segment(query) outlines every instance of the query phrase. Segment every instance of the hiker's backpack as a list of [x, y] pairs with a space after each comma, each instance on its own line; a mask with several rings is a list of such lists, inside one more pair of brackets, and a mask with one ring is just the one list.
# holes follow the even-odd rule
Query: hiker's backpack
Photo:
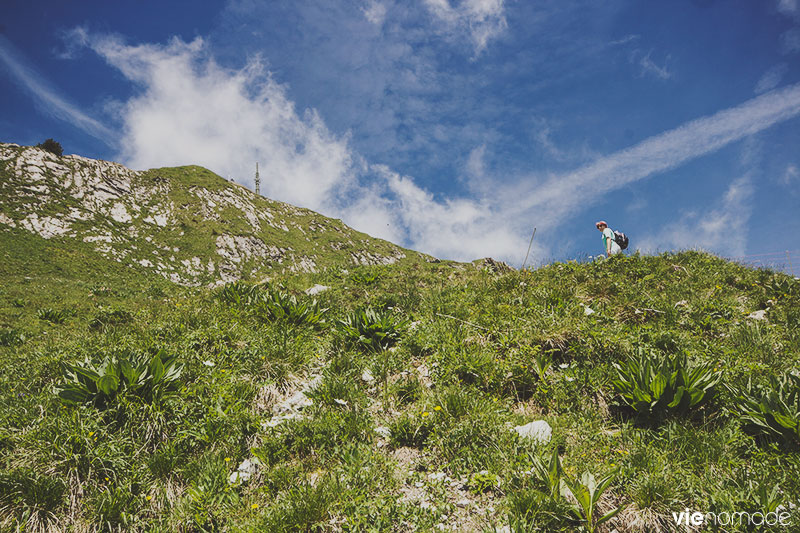
[[629, 238], [622, 232], [614, 230], [614, 239], [621, 249], [624, 250], [628, 247], [629, 243]]

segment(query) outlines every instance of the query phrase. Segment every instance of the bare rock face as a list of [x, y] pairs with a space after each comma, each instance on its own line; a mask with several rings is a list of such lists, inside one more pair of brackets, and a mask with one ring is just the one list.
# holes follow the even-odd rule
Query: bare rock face
[[492, 259], [488, 257], [483, 259], [477, 260], [473, 262], [479, 269], [485, 268], [494, 273], [503, 273], [510, 272], [514, 269], [510, 266], [504, 262]]
[[0, 231], [25, 230], [45, 239], [62, 239], [65, 245], [77, 244], [111, 259], [135, 268], [152, 271], [176, 283], [187, 285], [212, 284], [231, 281], [268, 272], [314, 272], [329, 265], [346, 266], [391, 264], [405, 258], [411, 252], [354, 231], [337, 220], [329, 219], [311, 211], [267, 199], [198, 167], [183, 167], [145, 171], [134, 171], [116, 163], [89, 159], [76, 155], [58, 156], [39, 148], [0, 143]]

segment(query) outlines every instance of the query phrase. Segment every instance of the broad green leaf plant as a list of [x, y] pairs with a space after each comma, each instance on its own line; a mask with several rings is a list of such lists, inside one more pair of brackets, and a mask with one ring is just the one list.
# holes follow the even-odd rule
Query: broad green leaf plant
[[736, 412], [740, 415], [744, 429], [754, 434], [760, 435], [780, 441], [791, 446], [800, 446], [800, 377], [793, 374], [787, 374], [779, 378], [771, 375], [767, 386], [754, 386], [749, 380], [747, 386], [739, 389], [726, 387], [732, 394]]
[[716, 393], [716, 388], [721, 379], [721, 373], [707, 365], [689, 367], [686, 355], [664, 356], [640, 349], [637, 354], [623, 363], [613, 363], [617, 378], [611, 381], [615, 389], [626, 403], [634, 410], [640, 422], [658, 423], [671, 416], [682, 416], [701, 407], [713, 399]]
[[150, 358], [146, 356], [114, 357], [107, 357], [97, 366], [88, 361], [75, 365], [62, 363], [64, 382], [58, 387], [58, 395], [64, 404], [73, 405], [89, 403], [99, 408], [106, 408], [122, 392], [133, 395], [148, 403], [163, 399], [174, 387], [175, 383], [180, 377], [183, 369], [182, 365], [177, 364], [175, 356], [167, 355], [162, 349]]

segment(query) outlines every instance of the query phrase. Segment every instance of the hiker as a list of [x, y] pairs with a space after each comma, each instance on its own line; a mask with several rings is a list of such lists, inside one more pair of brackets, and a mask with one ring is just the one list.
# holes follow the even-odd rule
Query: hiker
[[622, 249], [616, 241], [614, 232], [610, 229], [605, 221], [600, 221], [596, 222], [597, 229], [602, 232], [602, 237], [607, 258], [613, 255], [621, 253]]

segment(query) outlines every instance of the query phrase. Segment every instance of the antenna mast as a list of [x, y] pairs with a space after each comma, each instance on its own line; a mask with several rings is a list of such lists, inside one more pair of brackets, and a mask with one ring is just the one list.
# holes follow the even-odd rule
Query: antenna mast
[[259, 175], [258, 162], [256, 163], [255, 184], [255, 193], [260, 196], [260, 179]]

